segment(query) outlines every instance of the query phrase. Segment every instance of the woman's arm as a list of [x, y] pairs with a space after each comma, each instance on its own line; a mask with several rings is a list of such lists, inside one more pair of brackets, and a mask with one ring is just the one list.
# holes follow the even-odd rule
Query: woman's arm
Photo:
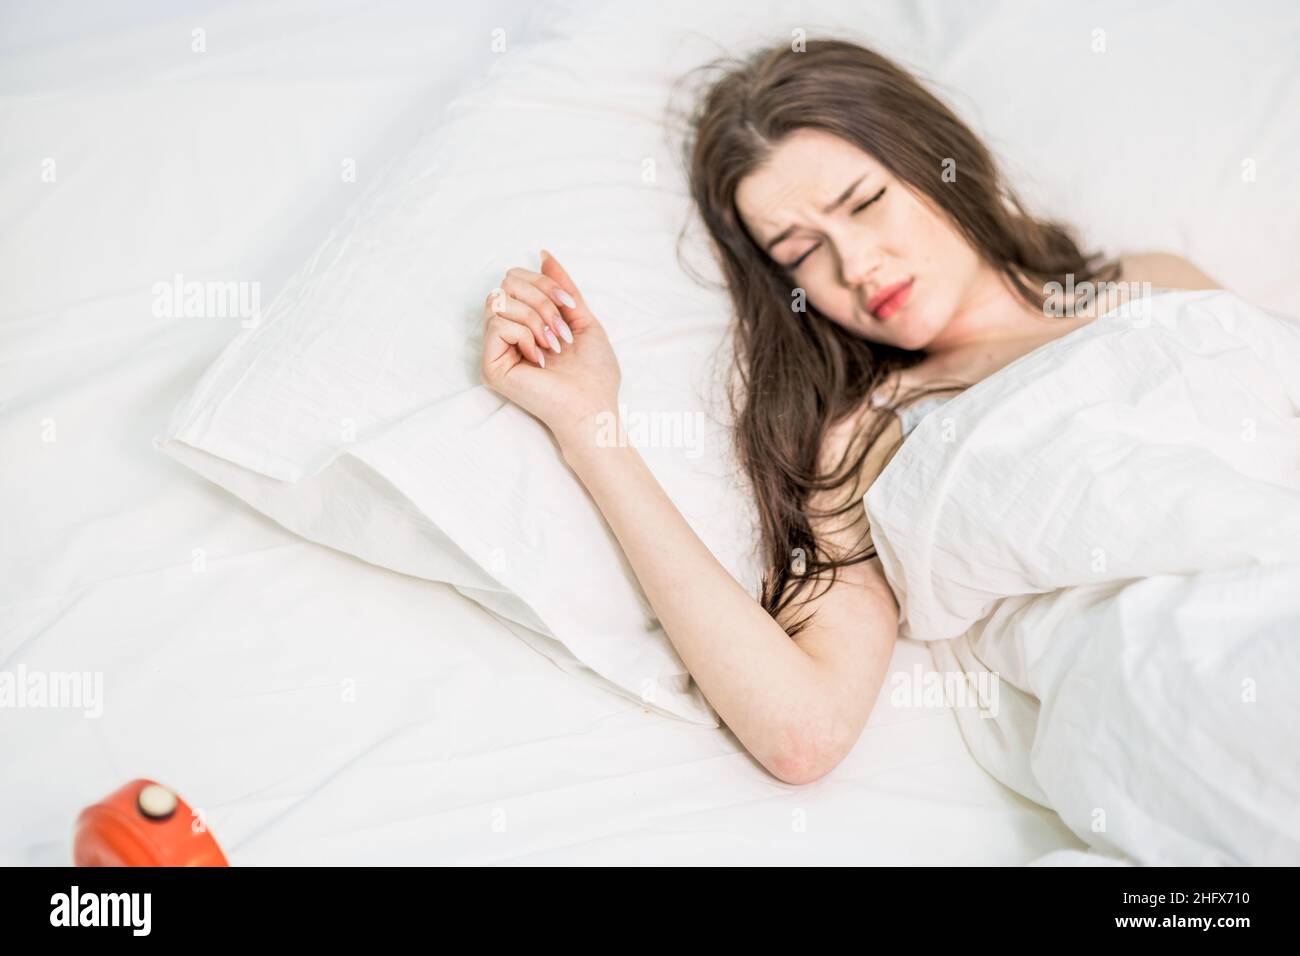
[[[635, 448], [597, 443], [599, 415], [616, 410], [621, 375], [606, 333], [570, 277], [554, 258], [543, 253], [541, 272], [512, 268], [484, 304], [483, 382], [545, 423], [559, 443], [565, 458], [591, 494], [618, 539], [642, 587], [680, 657], [722, 719], [765, 768], [787, 783], [807, 783], [824, 775], [849, 752], [863, 729], [885, 678], [897, 632], [898, 610], [877, 561], [844, 567], [830, 589], [814, 581], [815, 597], [787, 611], [800, 616], [815, 611], [815, 619], [794, 639], [730, 575], [702, 543], [656, 481]], [[882, 462], [877, 458], [859, 477], [853, 520], [838, 528], [811, 522], [818, 545], [839, 555], [862, 543], [867, 527], [860, 497]], [[858, 424], [850, 420], [832, 433], [823, 451], [833, 463]]]
[[[897, 634], [898, 608], [877, 560], [840, 568], [836, 582], [827, 590], [818, 582], [814, 599], [794, 609], [800, 616], [814, 610], [816, 617], [795, 641], [728, 573], [695, 534], [652, 475], [635, 447], [598, 447], [593, 419], [588, 419], [557, 435], [565, 458], [591, 494], [618, 539], [665, 630], [688, 669], [724, 722], [763, 766], [782, 780], [796, 785], [816, 780], [837, 765], [855, 744], [880, 693]], [[819, 542], [851, 547], [865, 530], [865, 514], [844, 527], [818, 532]]]

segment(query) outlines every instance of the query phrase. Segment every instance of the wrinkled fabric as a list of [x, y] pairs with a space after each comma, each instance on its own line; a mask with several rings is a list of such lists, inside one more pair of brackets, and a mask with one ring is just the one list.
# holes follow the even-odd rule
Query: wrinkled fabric
[[1163, 293], [1107, 315], [1022, 357], [923, 420], [864, 498], [883, 566], [900, 602], [903, 635], [930, 642], [939, 669], [997, 678], [997, 695], [957, 711], [967, 740], [981, 765], [1019, 793], [1055, 809], [1075, 833], [1096, 848], [1148, 864], [1300, 863], [1300, 705], [1294, 690], [1300, 680], [1300, 322], [1256, 308], [1226, 291]]

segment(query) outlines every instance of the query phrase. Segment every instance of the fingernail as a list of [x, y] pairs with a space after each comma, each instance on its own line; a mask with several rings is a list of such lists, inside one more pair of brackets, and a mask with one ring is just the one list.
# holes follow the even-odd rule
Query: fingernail
[[570, 308], [576, 308], [576, 302], [571, 295], [561, 288], [556, 293], [557, 298], [566, 306]]
[[539, 352], [538, 355], [540, 367], [544, 369], [545, 367], [545, 360], [543, 352]]
[[545, 334], [550, 346], [554, 352], [559, 353], [560, 351], [560, 345], [553, 332], [548, 327]]
[[559, 319], [557, 322], [560, 333], [564, 340], [568, 343], [573, 343], [573, 336], [570, 328], [563, 319]]
[[546, 258], [551, 258], [550, 254], [544, 249], [540, 249], [540, 255], [543, 260], [548, 259]]

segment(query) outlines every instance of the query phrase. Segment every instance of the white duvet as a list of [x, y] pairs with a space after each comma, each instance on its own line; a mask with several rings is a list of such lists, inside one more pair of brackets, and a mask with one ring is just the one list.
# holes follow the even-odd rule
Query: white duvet
[[931, 642], [937, 666], [983, 692], [958, 711], [966, 739], [984, 767], [1013, 789], [1056, 810], [1075, 833], [1097, 849], [1148, 864], [1300, 864], [1300, 359], [1300, 322], [1255, 308], [1228, 292], [1170, 292], [1105, 316], [1029, 354], [932, 412], [916, 429], [864, 499], [884, 569], [901, 603], [903, 635]]

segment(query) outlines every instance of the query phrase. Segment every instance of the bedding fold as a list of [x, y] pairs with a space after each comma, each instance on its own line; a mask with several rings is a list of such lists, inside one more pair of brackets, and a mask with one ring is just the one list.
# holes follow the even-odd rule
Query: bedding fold
[[1300, 677], [1300, 322], [1253, 307], [1228, 292], [1164, 293], [1113, 312], [1013, 362], [922, 422], [864, 498], [882, 564], [900, 602], [904, 636], [930, 641], [938, 668], [997, 682], [996, 706], [958, 708], [963, 733], [980, 763], [1009, 787], [1056, 810], [1075, 833], [1098, 849], [1150, 864], [1300, 863], [1300, 708], [1293, 690]]

